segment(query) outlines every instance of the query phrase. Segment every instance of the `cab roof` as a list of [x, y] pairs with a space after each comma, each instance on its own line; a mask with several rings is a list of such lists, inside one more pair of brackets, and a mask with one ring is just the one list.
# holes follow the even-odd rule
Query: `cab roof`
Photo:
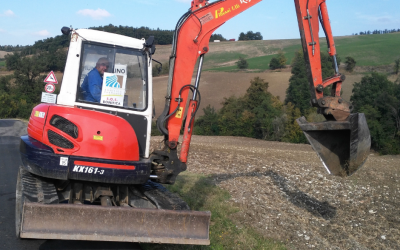
[[[84, 39], [89, 41], [96, 42], [113, 45], [132, 48], [138, 49], [142, 49], [143, 48], [145, 43], [145, 39], [144, 38], [140, 39], [133, 38], [117, 34], [102, 31], [87, 29], [79, 29], [74, 31], [79, 34]], [[72, 35], [74, 34], [73, 32]]]

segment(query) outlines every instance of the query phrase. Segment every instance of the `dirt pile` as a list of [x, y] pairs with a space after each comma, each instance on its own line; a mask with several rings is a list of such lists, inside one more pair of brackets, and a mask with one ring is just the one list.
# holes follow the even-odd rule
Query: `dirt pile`
[[[244, 225], [253, 227], [263, 235], [281, 240], [291, 249], [400, 249], [400, 185], [399, 180], [400, 156], [378, 156], [371, 154], [363, 168], [352, 176], [345, 179], [327, 174], [316, 154], [309, 145], [294, 144], [264, 141], [247, 138], [229, 137], [208, 137], [194, 136], [192, 141], [188, 166], [190, 172], [212, 175], [217, 185], [230, 192], [231, 198], [229, 202], [240, 210], [232, 218], [239, 228]], [[152, 139], [160, 141], [160, 137]]]

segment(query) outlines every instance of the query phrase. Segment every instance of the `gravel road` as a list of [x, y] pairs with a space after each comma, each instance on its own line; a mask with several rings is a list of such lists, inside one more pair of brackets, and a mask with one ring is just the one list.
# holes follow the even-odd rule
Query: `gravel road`
[[[316, 154], [309, 145], [265, 141], [248, 138], [193, 136], [188, 161], [188, 171], [212, 176], [216, 184], [231, 194], [229, 202], [241, 211], [232, 216], [238, 227], [247, 226], [252, 227], [265, 236], [281, 240], [291, 249], [400, 249], [400, 185], [399, 180], [400, 156], [381, 156], [371, 153], [365, 165], [351, 177], [343, 178], [328, 175]], [[161, 141], [161, 137], [153, 138], [153, 142]]]

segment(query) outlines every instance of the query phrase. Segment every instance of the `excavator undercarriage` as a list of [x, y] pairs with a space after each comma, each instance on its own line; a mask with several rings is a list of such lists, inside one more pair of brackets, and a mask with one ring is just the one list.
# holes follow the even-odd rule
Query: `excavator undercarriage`
[[102, 241], [134, 242], [163, 243], [205, 245], [209, 244], [209, 233], [210, 212], [191, 211], [189, 206], [175, 194], [171, 193], [161, 185], [150, 181], [142, 185], [108, 185], [76, 181], [56, 181], [31, 174], [21, 166], [18, 175], [16, 202], [16, 234], [22, 238], [49, 239]]

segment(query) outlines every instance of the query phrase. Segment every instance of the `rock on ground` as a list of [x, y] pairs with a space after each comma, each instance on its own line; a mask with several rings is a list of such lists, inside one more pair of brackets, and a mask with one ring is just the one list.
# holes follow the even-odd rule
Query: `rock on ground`
[[[248, 138], [234, 137], [221, 137], [193, 136], [191, 145], [187, 172], [210, 175], [218, 186], [228, 191], [231, 196], [229, 202], [240, 210], [231, 217], [239, 227], [243, 226], [252, 227], [265, 236], [281, 240], [290, 249], [400, 249], [400, 185], [399, 180], [400, 156], [379, 156], [372, 153], [363, 167], [351, 177], [344, 178], [328, 175], [316, 154], [309, 145], [265, 141]], [[153, 137], [152, 142], [159, 142], [162, 137]]]

